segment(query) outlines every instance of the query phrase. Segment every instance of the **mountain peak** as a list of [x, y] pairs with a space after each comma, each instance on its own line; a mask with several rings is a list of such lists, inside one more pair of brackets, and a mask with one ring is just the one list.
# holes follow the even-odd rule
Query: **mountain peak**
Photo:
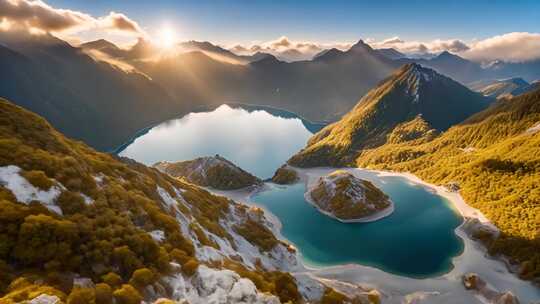
[[514, 84], [518, 86], [526, 86], [530, 84], [522, 78], [520, 77], [515, 77], [507, 80], [509, 82]]
[[358, 42], [352, 46], [349, 50], [350, 52], [351, 50], [354, 51], [363, 50], [372, 51], [373, 49], [361, 39]]
[[350, 112], [344, 115], [341, 120], [329, 126], [313, 136], [308, 143], [308, 146], [289, 160], [289, 164], [302, 167], [323, 166], [339, 166], [353, 164], [360, 150], [378, 147], [385, 143], [391, 131], [399, 125], [409, 122], [419, 115], [429, 128], [439, 131], [443, 131], [460, 122], [471, 115], [485, 108], [490, 100], [470, 90], [459, 83], [432, 70], [415, 63], [410, 63], [403, 66], [391, 76], [367, 93]]
[[113, 49], [118, 49], [118, 47], [113, 43], [105, 39], [97, 39], [99, 40], [90, 41], [82, 44], [79, 46], [83, 48], [98, 49], [110, 48]]
[[324, 50], [319, 53], [315, 55], [313, 59], [316, 60], [321, 61], [325, 61], [330, 60], [340, 55], [341, 54], [344, 52], [336, 48], [332, 48], [330, 49]]

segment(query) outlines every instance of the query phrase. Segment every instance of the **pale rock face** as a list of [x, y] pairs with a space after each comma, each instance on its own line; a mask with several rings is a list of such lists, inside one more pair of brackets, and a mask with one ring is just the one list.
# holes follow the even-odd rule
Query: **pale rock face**
[[60, 299], [57, 296], [45, 294], [42, 294], [29, 301], [29, 304], [57, 304], [61, 303]]
[[173, 300], [179, 300], [183, 299], [192, 304], [238, 304], [276, 304], [280, 303], [279, 299], [272, 295], [258, 292], [254, 284], [251, 280], [240, 277], [236, 272], [229, 270], [217, 270], [201, 265], [198, 269], [196, 274], [191, 279], [186, 279], [179, 275], [169, 279], [169, 285], [174, 289]]
[[468, 273], [463, 276], [462, 281], [465, 288], [477, 294], [485, 303], [494, 304], [520, 304], [518, 299], [511, 291], [501, 292], [499, 291], [492, 286], [486, 282], [475, 273]]
[[73, 284], [74, 288], [75, 286], [83, 288], [91, 288], [95, 287], [94, 283], [93, 282], [90, 278], [78, 277], [80, 278], [74, 278], [73, 280]]
[[155, 241], [160, 242], [161, 242], [165, 239], [165, 235], [163, 231], [161, 230], [154, 230], [149, 232], [150, 235]]
[[405, 304], [413, 304], [430, 303], [435, 302], [436, 298], [440, 293], [438, 292], [415, 292], [413, 293], [405, 296]]
[[55, 201], [62, 191], [63, 187], [59, 185], [52, 186], [48, 191], [44, 191], [35, 187], [24, 178], [20, 173], [21, 169], [19, 167], [12, 165], [0, 167], [0, 184], [11, 191], [19, 202], [26, 204], [28, 204], [33, 201], [38, 201], [44, 205], [47, 209], [60, 215], [63, 215], [60, 207], [55, 204]]
[[529, 134], [534, 134], [540, 131], [540, 122], [537, 123], [537, 124], [533, 126], [526, 130], [526, 133]]

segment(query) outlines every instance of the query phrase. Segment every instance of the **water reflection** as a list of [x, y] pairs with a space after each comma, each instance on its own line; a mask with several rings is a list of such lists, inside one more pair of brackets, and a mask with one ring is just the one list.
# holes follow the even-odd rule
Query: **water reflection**
[[232, 108], [224, 104], [213, 111], [200, 113], [191, 113], [181, 118], [165, 122], [151, 129], [145, 134], [137, 138], [118, 154], [129, 157], [146, 164], [151, 165], [159, 161], [175, 161], [188, 160], [198, 157], [219, 154], [232, 161], [244, 169], [262, 178], [271, 177], [276, 168], [285, 162], [290, 156], [303, 147], [311, 134], [305, 127], [299, 118], [284, 118], [273, 115], [265, 111], [259, 110], [249, 112], [241, 108]]

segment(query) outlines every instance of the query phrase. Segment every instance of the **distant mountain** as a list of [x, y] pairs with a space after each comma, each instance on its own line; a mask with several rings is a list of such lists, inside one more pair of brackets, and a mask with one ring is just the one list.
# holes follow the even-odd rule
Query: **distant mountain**
[[345, 52], [333, 47], [332, 49], [330, 49], [324, 50], [316, 54], [313, 58], [314, 61], [325, 61], [330, 60], [337, 57], [342, 55]]
[[448, 76], [464, 84], [469, 84], [483, 80], [503, 79], [514, 78], [522, 78], [527, 81], [533, 81], [540, 78], [540, 60], [518, 63], [514, 63], [499, 61], [486, 65], [468, 60], [452, 53], [445, 51], [432, 58], [401, 58], [396, 60], [402, 63], [418, 63], [424, 66], [432, 68], [440, 73]]
[[264, 56], [246, 65], [230, 64], [199, 51], [185, 53], [151, 62], [134, 62], [135, 66], [165, 88], [171, 96], [203, 105], [216, 105], [233, 102], [250, 104], [267, 105], [292, 111], [312, 121], [333, 120], [349, 110], [362, 95], [392, 72], [400, 64], [381, 55], [361, 41], [347, 52], [337, 52], [333, 58], [329, 58], [332, 52], [310, 61], [284, 62], [271, 55]]
[[259, 60], [263, 58], [271, 55], [266, 53], [258, 52], [252, 55], [238, 55], [231, 51], [223, 48], [219, 46], [213, 44], [207, 41], [198, 41], [190, 40], [192, 41], [182, 42], [178, 44], [178, 45], [182, 51], [188, 52], [199, 51], [206, 52], [208, 56], [216, 55], [215, 59], [219, 60], [227, 59], [232, 60], [229, 62], [243, 63], [247, 63]]
[[[383, 145], [391, 138], [407, 137], [418, 138], [429, 135], [435, 131], [443, 131], [474, 113], [486, 108], [491, 100], [471, 91], [459, 83], [432, 70], [416, 64], [407, 64], [365, 95], [352, 110], [339, 121], [324, 128], [312, 137], [305, 148], [288, 161], [291, 165], [303, 167], [352, 165], [363, 149], [370, 149]], [[412, 120], [415, 125], [409, 125]], [[425, 130], [420, 133], [416, 130]]]
[[502, 79], [507, 78], [520, 77], [530, 82], [540, 79], [540, 59], [536, 59], [536, 60], [520, 62], [506, 62], [499, 60], [490, 63], [484, 66], [491, 74], [493, 79]]
[[[20, 33], [12, 34], [0, 31], [0, 96], [11, 99], [18, 104], [47, 118], [56, 127], [70, 137], [82, 140], [101, 150], [109, 150], [127, 140], [138, 130], [183, 113], [187, 107], [181, 101], [172, 99], [162, 87], [140, 73], [123, 71], [104, 62], [98, 62], [87, 55], [79, 48], [73, 47], [67, 43], [50, 35], [27, 35]], [[98, 45], [111, 49], [115, 48], [102, 40]]]
[[488, 71], [484, 70], [481, 65], [445, 51], [435, 57], [430, 59], [401, 59], [401, 62], [414, 62], [433, 69], [440, 73], [450, 77], [464, 84], [479, 80], [488, 77]]
[[[285, 62], [269, 54], [257, 53], [251, 56], [239, 56], [209, 42], [190, 41], [184, 45], [189, 51], [164, 53], [148, 41], [141, 38], [132, 48], [122, 49], [103, 39], [86, 43], [77, 48], [51, 36], [47, 39], [25, 36], [15, 39], [2, 34], [0, 40], [2, 47], [3, 77], [7, 77], [0, 89], [0, 96], [8, 97], [45, 116], [57, 127], [70, 136], [81, 139], [100, 149], [108, 149], [120, 144], [137, 130], [175, 115], [204, 106], [215, 106], [232, 102], [270, 106], [290, 110], [311, 121], [335, 121], [350, 110], [362, 96], [404, 63], [420, 62], [463, 83], [467, 83], [481, 79], [496, 79], [490, 75], [491, 69], [505, 71], [504, 64], [485, 70], [480, 65], [448, 53], [443, 53], [431, 60], [402, 58], [393, 60], [361, 41], [345, 51], [331, 49], [319, 54], [312, 60]], [[95, 56], [87, 57], [88, 50], [97, 50], [135, 69], [131, 72], [123, 71]], [[143, 115], [132, 115], [124, 110], [131, 107]], [[153, 60], [141, 60], [150, 56]], [[59, 113], [71, 113], [66, 116]]]
[[487, 81], [482, 81], [475, 83], [471, 84], [469, 87], [474, 90], [481, 93], [485, 96], [496, 98], [517, 96], [528, 91], [528, 88], [530, 88], [530, 84], [521, 78], [510, 78], [510, 79]]
[[378, 52], [382, 55], [390, 59], [394, 60], [398, 59], [405, 58], [408, 56], [400, 52], [393, 48], [383, 48], [381, 49], [377, 49]]
[[87, 50], [96, 50], [106, 54], [113, 57], [124, 57], [126, 53], [126, 51], [120, 48], [111, 42], [108, 41], [104, 39], [100, 39], [98, 40], [97, 40], [81, 44], [80, 48]]

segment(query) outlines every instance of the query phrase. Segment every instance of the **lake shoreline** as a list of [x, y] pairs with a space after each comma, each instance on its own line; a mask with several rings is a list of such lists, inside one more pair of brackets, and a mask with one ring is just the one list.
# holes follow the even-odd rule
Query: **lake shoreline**
[[[450, 192], [444, 187], [431, 184], [424, 181], [412, 174], [359, 168], [343, 168], [352, 173], [366, 171], [374, 173], [380, 176], [394, 176], [403, 177], [413, 184], [417, 184], [447, 199], [453, 209], [463, 217], [463, 222], [454, 230], [455, 234], [463, 240], [463, 249], [460, 254], [452, 258], [452, 267], [449, 271], [424, 278], [415, 278], [389, 273], [375, 267], [355, 263], [330, 266], [324, 266], [312, 265], [303, 259], [301, 252], [297, 249], [298, 262], [302, 265], [296, 275], [306, 274], [328, 282], [344, 282], [377, 289], [383, 293], [383, 303], [398, 303], [410, 296], [419, 294], [423, 296], [436, 297], [435, 303], [456, 303], [456, 299], [461, 299], [461, 303], [481, 303], [475, 294], [465, 289], [461, 281], [464, 274], [474, 272], [496, 289], [502, 292], [509, 290], [516, 294], [522, 303], [527, 303], [540, 298], [540, 290], [530, 282], [519, 279], [515, 274], [508, 269], [506, 263], [501, 259], [488, 256], [485, 247], [466, 233], [464, 226], [468, 219], [478, 219], [482, 224], [492, 225], [480, 211], [468, 205], [457, 192]], [[276, 237], [287, 242], [292, 243], [281, 234], [282, 222], [266, 208], [253, 202], [252, 197], [258, 193], [280, 185], [265, 182], [265, 185], [248, 191], [244, 190], [217, 192], [217, 194], [224, 195], [232, 199], [262, 208], [269, 221], [273, 224]], [[319, 177], [340, 168], [315, 168], [305, 169], [293, 167], [299, 174], [299, 183], [304, 183], [306, 188]]]

